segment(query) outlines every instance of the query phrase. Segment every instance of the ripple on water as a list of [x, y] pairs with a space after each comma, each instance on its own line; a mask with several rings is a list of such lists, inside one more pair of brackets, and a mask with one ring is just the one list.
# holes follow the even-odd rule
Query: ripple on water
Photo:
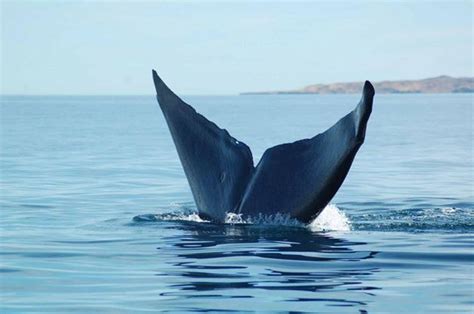
[[474, 229], [474, 210], [470, 208], [442, 207], [437, 207], [433, 208], [414, 208], [394, 210], [395, 209], [388, 209], [374, 210], [367, 213], [358, 214], [356, 210], [350, 217], [353, 222], [352, 225], [354, 230], [400, 232], [400, 231], [409, 232], [447, 232], [451, 233], [462, 232], [472, 232]]

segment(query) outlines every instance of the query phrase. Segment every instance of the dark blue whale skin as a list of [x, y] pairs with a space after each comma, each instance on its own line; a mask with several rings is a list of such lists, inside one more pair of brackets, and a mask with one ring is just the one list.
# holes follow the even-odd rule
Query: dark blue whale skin
[[258, 215], [287, 214], [306, 223], [317, 217], [333, 197], [343, 182], [358, 150], [364, 141], [367, 124], [372, 109], [374, 89], [370, 81], [365, 82], [361, 99], [356, 108], [323, 133], [319, 134], [312, 138], [275, 146], [266, 150], [258, 164], [254, 166], [251, 152], [248, 146], [232, 137], [229, 133], [204, 117], [173, 93], [153, 70], [153, 76], [158, 102], [163, 112], [194, 197], [201, 218], [220, 223], [224, 221], [227, 212], [240, 213], [245, 217]]

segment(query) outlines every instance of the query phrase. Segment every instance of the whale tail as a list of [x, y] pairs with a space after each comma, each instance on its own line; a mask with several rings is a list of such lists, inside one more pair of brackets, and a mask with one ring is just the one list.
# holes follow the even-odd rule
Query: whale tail
[[216, 221], [224, 221], [226, 212], [231, 211], [236, 212], [247, 184], [254, 171], [252, 155], [248, 146], [236, 140], [226, 131], [204, 117], [183, 101], [170, 90], [153, 70], [153, 76], [157, 94], [157, 98], [166, 120], [187, 178], [201, 217]]
[[201, 217], [222, 223], [227, 212], [236, 212], [247, 216], [278, 213], [289, 214], [300, 221], [307, 222], [316, 217], [329, 202], [338, 190], [347, 174], [354, 158], [365, 137], [366, 126], [372, 109], [374, 89], [369, 81], [365, 82], [361, 100], [355, 109], [326, 131], [312, 138], [275, 146], [266, 150], [257, 166], [254, 166], [251, 152], [248, 146], [232, 137], [229, 133], [204, 117], [173, 93], [153, 70], [153, 77], [157, 94], [157, 99], [165, 117]]

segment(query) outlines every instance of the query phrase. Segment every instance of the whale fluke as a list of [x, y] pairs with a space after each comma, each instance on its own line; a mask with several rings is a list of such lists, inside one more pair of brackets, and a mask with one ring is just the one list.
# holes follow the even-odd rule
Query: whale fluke
[[366, 81], [363, 90], [362, 98], [356, 108], [323, 133], [312, 138], [275, 146], [266, 150], [258, 164], [254, 168], [252, 155], [248, 146], [232, 137], [229, 133], [204, 117], [173, 93], [153, 70], [153, 75], [158, 101], [168, 125], [201, 217], [217, 222], [223, 222], [227, 212], [239, 213], [245, 216], [254, 216], [260, 214], [288, 214], [303, 222], [308, 222], [319, 214], [329, 202], [338, 190], [347, 174], [357, 152], [364, 140], [367, 123], [372, 110], [374, 88], [370, 82]]
[[157, 98], [166, 120], [194, 197], [200, 217], [217, 221], [223, 221], [227, 212], [237, 212], [244, 191], [254, 171], [252, 154], [248, 146], [231, 137], [229, 133], [204, 117], [183, 101], [170, 90], [159, 77], [153, 70], [153, 76], [157, 94]]

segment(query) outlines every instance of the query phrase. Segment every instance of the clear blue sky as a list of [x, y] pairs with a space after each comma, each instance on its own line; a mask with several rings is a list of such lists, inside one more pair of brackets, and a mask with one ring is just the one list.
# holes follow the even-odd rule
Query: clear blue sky
[[348, 81], [399, 79], [416, 79], [445, 74], [455, 76], [473, 76], [473, 6], [471, 1], [363, 2], [359, 1], [329, 2], [221, 1], [217, 2], [98, 2], [42, 1], [34, 2], [1, 0], [1, 56], [2, 94], [154, 94], [150, 69], [155, 68], [165, 81], [177, 92], [183, 94], [234, 94], [238, 92], [297, 88], [313, 83]]

